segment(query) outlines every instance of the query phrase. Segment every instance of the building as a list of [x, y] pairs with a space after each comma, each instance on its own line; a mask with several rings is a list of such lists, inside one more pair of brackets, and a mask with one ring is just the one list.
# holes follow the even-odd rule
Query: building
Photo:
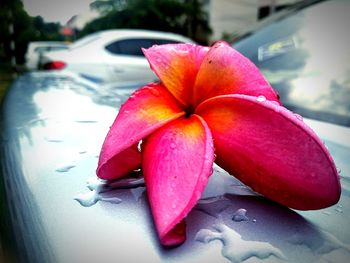
[[238, 35], [248, 28], [253, 26], [261, 19], [290, 5], [300, 1], [301, 0], [204, 0], [203, 2], [205, 10], [208, 13], [210, 25], [213, 31], [211, 38], [211, 42], [221, 39], [234, 39], [236, 35]]

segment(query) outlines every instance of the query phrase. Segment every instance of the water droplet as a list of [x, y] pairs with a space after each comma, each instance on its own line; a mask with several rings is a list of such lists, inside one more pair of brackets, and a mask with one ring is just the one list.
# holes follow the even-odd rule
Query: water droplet
[[99, 121], [93, 120], [76, 120], [75, 122], [83, 124], [97, 123]]
[[114, 196], [101, 196], [100, 194], [99, 200], [102, 201], [113, 203], [118, 204], [122, 202], [122, 200], [121, 199]]
[[144, 141], [140, 140], [137, 147], [139, 153], [140, 152], [142, 151], [142, 147], [140, 146], [142, 146], [142, 142]]
[[75, 197], [74, 196], [74, 200], [78, 201], [81, 205], [85, 207], [89, 207], [97, 203], [99, 199], [99, 197], [95, 190], [79, 194]]
[[238, 209], [234, 214], [232, 220], [236, 222], [246, 221], [250, 220], [249, 219], [246, 215], [247, 210], [242, 208]]
[[67, 165], [56, 169], [57, 172], [67, 172], [71, 169], [75, 167], [75, 165]]
[[252, 222], [255, 223], [258, 221], [255, 219], [253, 219]]
[[171, 143], [170, 146], [171, 149], [175, 149], [176, 148], [176, 144], [175, 143]]
[[184, 57], [185, 55], [186, 57], [189, 53], [189, 51], [187, 50], [177, 50], [177, 54]]
[[257, 97], [257, 101], [260, 102], [262, 102], [266, 101], [266, 97], [262, 95], [261, 95]]
[[150, 90], [152, 94], [153, 95], [157, 97], [160, 96], [160, 91], [155, 88], [151, 87], [153, 88], [150, 88]]
[[343, 213], [343, 210], [339, 207], [338, 207], [334, 210], [340, 213]]
[[117, 189], [135, 188], [140, 186], [144, 186], [144, 179], [140, 177], [136, 178], [125, 178], [117, 180], [111, 181], [103, 180], [95, 176], [93, 177], [89, 177], [87, 181], [87, 187], [90, 191], [83, 193], [77, 195], [74, 199], [78, 201], [82, 206], [91, 206], [95, 204], [99, 201], [104, 201], [114, 203], [120, 203], [122, 200], [113, 195], [109, 194], [112, 190]]
[[316, 173], [315, 172], [311, 172], [310, 176], [312, 179], [316, 178]]
[[47, 139], [48, 142], [57, 143], [63, 142], [63, 140], [61, 139], [56, 139], [51, 138]]
[[294, 113], [294, 115], [298, 120], [303, 121], [303, 117], [300, 115], [296, 113]]
[[341, 174], [341, 170], [338, 166], [337, 168], [337, 172], [339, 176]]

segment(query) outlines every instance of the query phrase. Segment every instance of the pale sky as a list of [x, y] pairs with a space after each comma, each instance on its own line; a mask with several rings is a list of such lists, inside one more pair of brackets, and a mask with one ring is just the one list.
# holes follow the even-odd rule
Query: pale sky
[[22, 0], [24, 7], [28, 14], [32, 16], [36, 16], [40, 15], [44, 18], [45, 22], [59, 22], [63, 25], [74, 15], [85, 13], [90, 11], [89, 4], [94, 0]]

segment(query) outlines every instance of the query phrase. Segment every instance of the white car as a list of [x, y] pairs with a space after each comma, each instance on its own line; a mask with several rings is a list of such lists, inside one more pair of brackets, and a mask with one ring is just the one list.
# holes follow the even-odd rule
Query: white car
[[63, 50], [68, 49], [69, 45], [69, 43], [57, 41], [34, 41], [36, 42], [31, 42], [28, 44], [27, 51], [25, 57], [25, 61], [26, 61], [25, 65], [27, 70], [36, 70], [38, 69], [41, 62], [41, 59], [44, 53], [45, 52]]
[[72, 71], [87, 79], [91, 80], [97, 83], [106, 83], [130, 81], [152, 81], [158, 79], [150, 69], [148, 63], [143, 55], [141, 48], [147, 48], [155, 44], [178, 43], [195, 43], [190, 39], [177, 34], [144, 30], [105, 30], [89, 35], [75, 42], [68, 50], [46, 53], [43, 59], [43, 69], [50, 70], [59, 70], [63, 69]]

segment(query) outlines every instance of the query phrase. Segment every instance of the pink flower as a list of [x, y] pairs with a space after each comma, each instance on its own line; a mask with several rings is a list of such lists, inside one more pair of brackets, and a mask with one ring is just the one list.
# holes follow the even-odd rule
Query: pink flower
[[[220, 166], [256, 191], [270, 199], [289, 207], [303, 210], [324, 208], [336, 203], [340, 196], [340, 183], [334, 162], [322, 142], [313, 131], [291, 112], [281, 106], [277, 95], [256, 67], [247, 59], [224, 42], [218, 42], [210, 48], [191, 44], [171, 44], [151, 47], [143, 52], [162, 83], [152, 83], [135, 91], [122, 106], [103, 144], [96, 174], [101, 178], [109, 180], [119, 178], [138, 168], [142, 168], [151, 209], [161, 244], [168, 246], [177, 245], [185, 241], [185, 226], [184, 219], [199, 199], [211, 174], [214, 160]], [[142, 152], [137, 146], [142, 139]]]

